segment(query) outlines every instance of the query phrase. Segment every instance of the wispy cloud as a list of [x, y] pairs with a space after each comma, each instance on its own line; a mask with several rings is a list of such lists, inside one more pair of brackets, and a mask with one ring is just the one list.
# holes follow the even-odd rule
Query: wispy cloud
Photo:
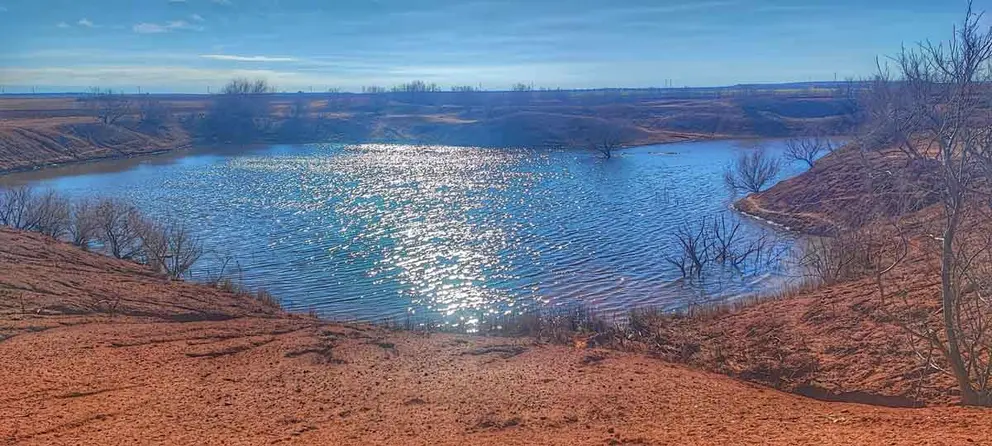
[[214, 60], [230, 61], [253, 62], [295, 62], [300, 60], [292, 57], [251, 56], [227, 55], [221, 54], [206, 54], [199, 57]]
[[136, 24], [132, 28], [135, 33], [144, 34], [148, 34], [165, 33], [176, 30], [201, 30], [204, 28], [194, 25], [182, 20], [178, 21], [171, 21], [164, 24], [149, 23], [145, 22]]
[[190, 16], [191, 20], [198, 22], [203, 22], [205, 19], [201, 16], [198, 14], [193, 14]]
[[86, 18], [81, 18], [77, 23], [79, 26], [91, 28], [96, 27], [96, 26], [93, 22]]
[[0, 6], [0, 13], [7, 12], [8, 10], [9, 9], [4, 6]]
[[60, 86], [75, 85], [81, 86], [94, 85], [116, 88], [125, 85], [155, 85], [166, 91], [198, 89], [210, 85], [221, 85], [234, 77], [257, 78], [264, 78], [278, 86], [293, 89], [298, 89], [308, 85], [338, 85], [341, 81], [331, 76], [269, 70], [221, 69], [210, 69], [176, 66], [141, 65], [143, 66], [92, 66], [70, 67], [57, 66], [33, 68], [11, 67], [0, 71], [0, 84], [13, 85]]
[[213, 3], [223, 5], [230, 5], [233, 3], [229, 0], [211, 0]]
[[70, 26], [69, 24], [63, 21], [64, 22], [60, 22], [55, 26], [58, 28], [69, 28]]
[[185, 3], [188, 1], [186, 0], [168, 0], [168, 3]]

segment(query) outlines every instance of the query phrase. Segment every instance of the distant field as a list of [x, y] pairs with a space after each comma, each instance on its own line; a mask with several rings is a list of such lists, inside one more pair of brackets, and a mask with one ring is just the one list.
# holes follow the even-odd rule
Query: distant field
[[[373, 94], [327, 93], [287, 93], [264, 95], [274, 126], [286, 119], [293, 107], [305, 103], [306, 119], [326, 127], [336, 141], [498, 146], [527, 146], [564, 145], [591, 132], [610, 131], [622, 135], [624, 145], [632, 145], [723, 138], [788, 136], [815, 126], [821, 132], [834, 134], [847, 132], [852, 124], [853, 101], [835, 89], [803, 86], [789, 86], [771, 90], [742, 87], [727, 89], [546, 91], [524, 92], [408, 92]], [[61, 95], [0, 95], [0, 172], [36, 168], [45, 165], [148, 153], [175, 149], [193, 144], [216, 95], [174, 95], [128, 96], [135, 102], [148, 98], [158, 100], [171, 114], [167, 124], [151, 127], [139, 125], [136, 112], [111, 126], [99, 122], [83, 96]]]

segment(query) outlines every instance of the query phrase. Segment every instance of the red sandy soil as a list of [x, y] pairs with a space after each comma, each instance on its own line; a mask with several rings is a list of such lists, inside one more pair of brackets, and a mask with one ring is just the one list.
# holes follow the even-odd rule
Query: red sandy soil
[[[828, 234], [839, 228], [857, 228], [867, 223], [868, 205], [872, 192], [876, 194], [899, 187], [898, 181], [935, 181], [932, 174], [922, 163], [909, 161], [904, 154], [894, 150], [864, 154], [856, 145], [848, 145], [818, 160], [813, 167], [800, 175], [784, 180], [765, 191], [747, 196], [735, 205], [742, 211], [786, 226], [793, 230], [809, 234]], [[922, 209], [936, 202], [934, 197], [917, 197], [916, 208], [909, 211]], [[893, 210], [890, 215], [898, 214]]]
[[730, 312], [691, 318], [660, 317], [648, 322], [649, 327], [635, 344], [661, 358], [822, 399], [904, 407], [948, 405], [958, 403], [958, 390], [952, 376], [926, 366], [913, 348], [912, 340], [903, 329], [892, 323], [890, 315], [925, 309], [932, 313], [939, 302], [939, 278], [932, 266], [918, 262], [893, 272], [887, 279], [891, 286], [907, 290], [909, 306], [888, 306], [889, 312], [884, 312], [875, 284], [867, 279], [827, 286], [784, 298], [756, 303]]
[[[992, 440], [992, 411], [957, 407], [906, 409], [819, 401], [632, 353], [540, 344], [529, 338], [497, 338], [393, 331], [364, 325], [329, 323], [275, 311], [247, 297], [197, 285], [166, 281], [140, 266], [87, 253], [43, 237], [0, 228], [0, 324], [4, 338], [0, 343], [0, 420], [0, 441], [10, 444], [561, 444], [889, 444], [989, 444]], [[108, 314], [108, 295], [114, 303], [114, 315]]]
[[[699, 367], [822, 398], [893, 405], [944, 405], [958, 402], [958, 388], [950, 375], [925, 366], [926, 347], [913, 348], [913, 338], [894, 322], [899, 319], [908, 320], [929, 314], [932, 327], [939, 333], [940, 267], [935, 256], [920, 247], [934, 242], [924, 235], [933, 231], [927, 224], [941, 219], [941, 209], [933, 197], [918, 196], [908, 214], [883, 208], [890, 216], [901, 214], [902, 225], [917, 236], [912, 239], [909, 257], [884, 279], [889, 290], [905, 291], [905, 297], [883, 306], [874, 279], [861, 279], [796, 293], [784, 299], [761, 302], [730, 313], [701, 318], [659, 319], [651, 323], [662, 341], [651, 348], [666, 357]], [[864, 155], [855, 147], [848, 147], [824, 157], [809, 171], [779, 183], [767, 191], [749, 196], [737, 204], [742, 210], [807, 233], [828, 234], [836, 230], [872, 227], [885, 232], [884, 226], [867, 220], [871, 194], [868, 187], [884, 190], [898, 185], [885, 183], [885, 178], [919, 181], [933, 181], [927, 170], [908, 162], [895, 151]], [[988, 231], [987, 222], [970, 220], [961, 229], [962, 234]], [[870, 186], [866, 180], [870, 169], [888, 175], [877, 175]]]

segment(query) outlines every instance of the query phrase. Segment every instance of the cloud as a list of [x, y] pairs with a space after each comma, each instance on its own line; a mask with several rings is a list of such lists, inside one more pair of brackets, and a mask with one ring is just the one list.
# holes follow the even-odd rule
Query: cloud
[[70, 26], [69, 24], [63, 21], [64, 22], [60, 22], [55, 26], [58, 28], [69, 28]]
[[136, 24], [132, 28], [135, 33], [144, 34], [150, 34], [165, 33], [176, 30], [194, 30], [199, 31], [203, 29], [202, 27], [192, 25], [185, 21], [181, 20], [177, 21], [170, 21], [164, 24], [149, 23], [145, 22]]
[[77, 23], [79, 26], [91, 28], [96, 27], [96, 26], [93, 22], [86, 18], [81, 18]]
[[211, 0], [213, 3], [221, 5], [230, 5], [233, 3], [229, 0]]
[[222, 54], [206, 54], [199, 57], [214, 60], [230, 61], [253, 62], [295, 62], [299, 60], [291, 57], [252, 56], [224, 55]]
[[205, 19], [201, 16], [198, 14], [193, 14], [190, 16], [191, 20], [198, 22], [203, 22]]
[[165, 26], [151, 23], [140, 23], [133, 26], [133, 31], [137, 33], [144, 34], [148, 34], [169, 32]]
[[341, 81], [332, 76], [268, 70], [224, 69], [209, 69], [179, 66], [129, 65], [117, 66], [80, 66], [70, 67], [60, 66], [38, 67], [6, 67], [0, 71], [0, 84], [12, 85], [61, 86], [99, 86], [109, 88], [117, 88], [128, 85], [140, 85], [155, 86], [161, 90], [172, 91], [204, 91], [206, 86], [219, 86], [236, 77], [253, 78], [264, 78], [278, 86], [295, 90], [311, 85], [338, 85]]

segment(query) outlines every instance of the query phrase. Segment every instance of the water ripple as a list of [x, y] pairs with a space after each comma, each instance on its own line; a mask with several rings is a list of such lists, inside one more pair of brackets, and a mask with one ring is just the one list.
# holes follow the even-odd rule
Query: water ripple
[[[251, 285], [266, 287], [294, 309], [312, 308], [331, 317], [373, 319], [402, 317], [407, 314], [434, 314], [453, 325], [469, 325], [478, 314], [519, 311], [539, 306], [581, 302], [607, 312], [648, 305], [672, 308], [703, 299], [753, 292], [770, 286], [776, 267], [715, 276], [702, 283], [686, 281], [664, 260], [673, 229], [685, 220], [727, 211], [729, 197], [720, 182], [721, 170], [739, 149], [732, 142], [666, 145], [666, 156], [658, 156], [658, 147], [634, 148], [606, 162], [586, 153], [548, 151], [390, 145], [329, 145], [279, 146], [252, 154], [219, 156], [194, 154], [168, 165], [142, 166], [123, 171], [52, 179], [41, 185], [77, 195], [116, 196], [131, 199], [151, 215], [188, 218], [211, 251], [197, 268], [201, 278], [215, 271], [227, 255], [237, 258], [237, 274]], [[768, 230], [748, 221], [746, 229], [752, 235]]]

